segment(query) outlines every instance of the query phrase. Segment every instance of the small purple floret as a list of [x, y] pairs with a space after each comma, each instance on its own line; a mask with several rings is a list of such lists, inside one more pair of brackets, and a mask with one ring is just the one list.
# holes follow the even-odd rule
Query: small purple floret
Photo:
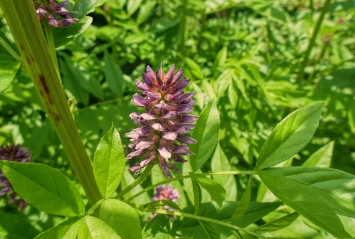
[[136, 174], [149, 163], [154, 161], [157, 157], [159, 166], [167, 179], [172, 179], [172, 175], [169, 170], [178, 170], [172, 162], [187, 162], [182, 156], [194, 154], [189, 149], [188, 145], [196, 143], [197, 141], [185, 135], [196, 126], [191, 123], [196, 121], [199, 117], [187, 114], [192, 111], [196, 100], [193, 98], [196, 93], [185, 93], [184, 89], [190, 81], [184, 77], [181, 81], [183, 70], [181, 69], [175, 74], [175, 66], [173, 65], [165, 75], [161, 67], [156, 73], [147, 65], [147, 72], [142, 75], [143, 82], [136, 80], [136, 87], [146, 96], [144, 97], [139, 94], [134, 94], [132, 101], [137, 107], [143, 107], [148, 113], [131, 113], [130, 117], [134, 123], [143, 127], [126, 134], [132, 143], [129, 146], [133, 151], [125, 158], [130, 159], [136, 157], [144, 157], [143, 161], [129, 169], [131, 171]]
[[[175, 203], [177, 204], [177, 199], [181, 198], [180, 197], [180, 193], [179, 195], [178, 191], [173, 189], [172, 185], [164, 185], [156, 187], [153, 198], [151, 198], [151, 201], [170, 200]], [[166, 205], [163, 208], [166, 210], [174, 211], [175, 210]], [[155, 214], [154, 214], [149, 218], [151, 219], [157, 215]], [[174, 218], [174, 216], [167, 216], [170, 218]]]
[[[9, 146], [0, 146], [0, 160], [6, 160], [18, 162], [22, 163], [26, 163], [29, 162], [31, 155], [28, 151], [28, 149], [23, 148], [18, 145], [16, 146], [13, 144]], [[6, 194], [9, 194], [9, 203], [15, 203], [19, 204], [19, 208], [23, 211], [24, 211], [27, 205], [25, 201], [21, 198], [18, 197], [16, 192], [15, 191], [14, 192], [11, 184], [9, 181], [3, 173], [1, 169], [0, 170], [0, 196], [2, 196]]]
[[34, 2], [35, 8], [36, 6], [36, 11], [38, 18], [41, 22], [45, 19], [47, 19], [48, 24], [52, 27], [67, 27], [76, 23], [79, 19], [73, 18], [72, 19], [71, 14], [75, 14], [78, 12], [69, 11], [65, 8], [68, 4], [68, 0], [64, 1], [60, 3], [57, 3], [53, 0], [47, 0], [47, 7], [43, 4], [38, 4], [35, 0]]

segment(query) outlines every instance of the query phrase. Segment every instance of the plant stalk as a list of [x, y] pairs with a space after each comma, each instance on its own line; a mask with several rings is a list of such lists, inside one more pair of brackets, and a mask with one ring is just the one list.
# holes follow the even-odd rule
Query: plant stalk
[[322, 9], [321, 13], [317, 22], [313, 33], [311, 38], [306, 52], [304, 58], [303, 62], [301, 63], [301, 67], [299, 72], [298, 74], [297, 81], [298, 83], [302, 80], [304, 76], [304, 72], [309, 60], [310, 54], [315, 44], [315, 42], [319, 33], [319, 31], [325, 15], [328, 11], [328, 9], [330, 5], [331, 0], [326, 0], [326, 1]]
[[0, 6], [6, 19], [20, 52], [24, 64], [34, 84], [36, 90], [43, 104], [43, 106], [67, 154], [70, 163], [74, 171], [74, 174], [82, 185], [88, 197], [90, 203], [93, 205], [102, 198], [98, 188], [95, 182], [91, 162], [84, 147], [73, 119], [63, 90], [59, 73], [56, 68], [56, 65], [48, 47], [46, 39], [36, 13], [32, 0], [0, 0]]
[[15, 58], [16, 60], [21, 61], [22, 61], [21, 57], [11, 48], [4, 39], [0, 37], [0, 44], [7, 50], [9, 54]]
[[[174, 178], [171, 180], [166, 180], [150, 186], [144, 189], [136, 194], [132, 196], [126, 200], [124, 201], [128, 202], [132, 201], [135, 198], [139, 196], [145, 192], [147, 192], [150, 190], [152, 190], [159, 186], [169, 183], [174, 182], [172, 181], [177, 181], [189, 178], [192, 176], [190, 175], [184, 175], [186, 176], [182, 176]], [[246, 170], [244, 171], [226, 171], [211, 173], [204, 173], [201, 175], [236, 175], [253, 174], [257, 174], [257, 172], [256, 171], [252, 171]], [[118, 197], [119, 196], [115, 197], [118, 198]]]
[[146, 168], [133, 183], [132, 183], [119, 193], [115, 198], [122, 198], [125, 194], [129, 192], [135, 187], [139, 184], [144, 181], [144, 180], [148, 175], [151, 171], [154, 166], [154, 164], [148, 164]]
[[182, 217], [195, 219], [200, 221], [204, 221], [220, 225], [234, 229], [238, 231], [242, 231], [250, 235], [256, 236], [258, 238], [267, 238], [263, 236], [247, 230], [243, 228], [225, 222], [210, 218], [200, 216], [177, 211], [172, 211], [161, 209], [146, 209], [145, 212], [151, 212], [159, 214], [168, 215], [170, 215]]

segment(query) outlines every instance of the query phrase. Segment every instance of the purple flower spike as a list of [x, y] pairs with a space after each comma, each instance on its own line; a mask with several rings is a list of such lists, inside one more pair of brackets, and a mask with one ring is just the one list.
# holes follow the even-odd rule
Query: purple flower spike
[[[0, 146], [0, 160], [6, 160], [18, 162], [23, 163], [25, 163], [29, 162], [31, 155], [26, 148], [22, 148], [18, 145], [16, 146], [13, 144], [9, 146]], [[1, 169], [0, 170], [0, 196], [2, 196], [6, 194], [9, 194], [9, 203], [15, 203], [19, 204], [19, 208], [23, 211], [24, 211], [27, 205], [27, 204], [23, 199], [18, 197], [16, 192], [15, 191], [14, 192], [11, 184], [9, 181], [3, 173]]]
[[188, 115], [193, 109], [195, 101], [194, 97], [195, 93], [185, 93], [184, 89], [188, 84], [190, 80], [184, 78], [180, 80], [184, 71], [181, 69], [175, 74], [175, 66], [173, 65], [165, 75], [161, 66], [159, 70], [155, 72], [147, 65], [147, 72], [142, 75], [143, 81], [136, 80], [136, 86], [145, 96], [134, 94], [132, 101], [136, 106], [145, 108], [148, 113], [131, 113], [130, 117], [134, 123], [143, 127], [132, 131], [126, 134], [132, 143], [128, 146], [133, 150], [125, 159], [130, 159], [134, 157], [141, 157], [145, 159], [128, 170], [137, 174], [144, 167], [158, 158], [158, 164], [167, 179], [172, 179], [172, 175], [169, 170], [178, 170], [172, 162], [187, 162], [182, 156], [194, 154], [189, 151], [188, 145], [196, 143], [197, 141], [185, 135], [196, 126], [191, 123], [197, 120], [198, 116]]

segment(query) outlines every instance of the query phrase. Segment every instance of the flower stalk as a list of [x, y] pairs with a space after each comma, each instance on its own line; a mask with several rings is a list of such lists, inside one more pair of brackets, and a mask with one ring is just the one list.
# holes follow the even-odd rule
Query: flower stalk
[[40, 23], [37, 16], [35, 7], [32, 0], [0, 0], [0, 5], [19, 50], [24, 64], [34, 84], [36, 90], [43, 104], [43, 106], [67, 154], [70, 163], [74, 171], [74, 174], [81, 183], [92, 205], [99, 201], [102, 197], [95, 182], [91, 163], [80, 137], [73, 119], [63, 90], [59, 73], [56, 69], [55, 63], [49, 49]]

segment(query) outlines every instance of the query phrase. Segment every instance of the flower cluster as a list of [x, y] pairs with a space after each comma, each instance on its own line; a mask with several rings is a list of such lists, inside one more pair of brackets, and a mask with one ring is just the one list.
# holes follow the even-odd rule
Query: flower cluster
[[[28, 149], [23, 148], [18, 145], [16, 146], [12, 144], [13, 145], [7, 146], [0, 146], [0, 160], [6, 160], [18, 162], [25, 163], [29, 162], [31, 155], [28, 151]], [[0, 191], [0, 196], [2, 196], [9, 193], [9, 203], [18, 203], [21, 210], [24, 211], [26, 207], [26, 202], [22, 199], [17, 197], [17, 193], [13, 190], [11, 183], [9, 181], [3, 173], [1, 169], [0, 170], [0, 186], [2, 187]]]
[[[177, 199], [181, 198], [180, 197], [180, 193], [179, 195], [178, 191], [173, 189], [172, 185], [166, 185], [168, 186], [163, 185], [161, 186], [156, 187], [153, 198], [151, 198], [151, 201], [167, 200], [171, 200], [172, 202], [177, 203]], [[170, 207], [166, 205], [163, 207], [166, 211], [167, 210], [173, 211], [174, 210]], [[169, 219], [170, 218], [173, 219], [174, 217], [175, 216], [167, 215]], [[156, 215], [157, 214], [153, 214], [150, 218], [151, 219], [155, 217]]]
[[68, 5], [68, 0], [58, 3], [54, 2], [54, 0], [48, 0], [48, 5], [46, 6], [43, 4], [39, 4], [36, 2], [34, 2], [36, 8], [36, 12], [39, 20], [42, 21], [46, 18], [48, 22], [49, 25], [53, 27], [67, 27], [77, 22], [79, 20], [75, 18], [71, 18], [70, 14], [75, 14], [78, 12], [70, 11], [64, 8]]
[[167, 200], [172, 200], [175, 204], [180, 197], [180, 193], [179, 195], [178, 191], [173, 189], [172, 185], [166, 185], [168, 186], [163, 185], [161, 186], [156, 187], [154, 194], [154, 197], [150, 200], [152, 201]]
[[142, 126], [126, 134], [132, 143], [128, 146], [133, 150], [125, 159], [130, 159], [134, 157], [144, 157], [142, 161], [128, 170], [137, 174], [144, 167], [158, 157], [158, 164], [167, 179], [173, 179], [169, 170], [179, 170], [172, 162], [187, 162], [182, 156], [194, 154], [189, 151], [188, 144], [193, 144], [197, 141], [185, 135], [196, 126], [192, 123], [199, 118], [193, 115], [188, 115], [193, 109], [195, 101], [194, 97], [195, 93], [185, 93], [184, 89], [190, 81], [185, 78], [180, 79], [184, 70], [180, 69], [175, 75], [175, 66], [173, 65], [165, 75], [161, 66], [159, 71], [155, 72], [147, 65], [147, 73], [143, 73], [143, 82], [136, 80], [136, 87], [146, 96], [144, 97], [138, 94], [134, 95], [132, 101], [136, 106], [145, 108], [147, 112], [143, 113], [132, 113], [130, 116], [134, 123]]

